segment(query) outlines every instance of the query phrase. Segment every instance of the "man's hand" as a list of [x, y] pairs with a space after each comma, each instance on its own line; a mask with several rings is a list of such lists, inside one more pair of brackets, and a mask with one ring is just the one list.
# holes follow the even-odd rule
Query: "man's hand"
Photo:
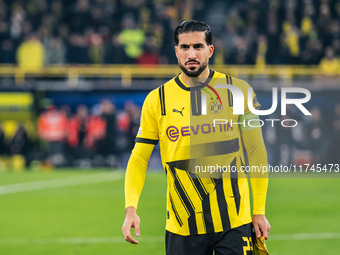
[[266, 240], [268, 239], [270, 228], [271, 230], [271, 227], [268, 221], [264, 215], [254, 215], [252, 219], [254, 230], [255, 228], [255, 233], [257, 238], [259, 238], [262, 236], [264, 236]]
[[125, 240], [129, 242], [134, 244], [138, 244], [138, 241], [134, 239], [131, 235], [131, 231], [130, 233], [131, 228], [135, 228], [135, 236], [138, 237], [140, 236], [140, 229], [139, 231], [140, 223], [140, 219], [138, 215], [136, 213], [136, 208], [132, 207], [128, 207], [127, 209], [126, 207], [126, 215], [122, 228], [122, 230]]

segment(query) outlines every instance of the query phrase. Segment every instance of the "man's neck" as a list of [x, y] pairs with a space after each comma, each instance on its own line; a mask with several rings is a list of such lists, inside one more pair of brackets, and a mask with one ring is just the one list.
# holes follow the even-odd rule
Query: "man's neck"
[[199, 76], [195, 77], [190, 77], [186, 75], [186, 74], [182, 72], [180, 75], [181, 80], [182, 78], [183, 83], [187, 85], [188, 86], [192, 86], [191, 82], [190, 84], [190, 79], [192, 78], [196, 78], [207, 79], [209, 77], [210, 73], [210, 69], [207, 67]]

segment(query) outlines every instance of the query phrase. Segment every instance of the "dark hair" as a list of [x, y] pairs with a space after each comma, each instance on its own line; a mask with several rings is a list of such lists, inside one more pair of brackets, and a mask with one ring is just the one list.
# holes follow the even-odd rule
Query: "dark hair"
[[212, 44], [212, 35], [210, 27], [205, 23], [201, 21], [191, 20], [188, 21], [183, 21], [176, 29], [174, 35], [174, 39], [177, 46], [179, 41], [178, 38], [179, 34], [185, 33], [188, 32], [193, 32], [200, 31], [205, 32], [205, 40], [208, 46]]

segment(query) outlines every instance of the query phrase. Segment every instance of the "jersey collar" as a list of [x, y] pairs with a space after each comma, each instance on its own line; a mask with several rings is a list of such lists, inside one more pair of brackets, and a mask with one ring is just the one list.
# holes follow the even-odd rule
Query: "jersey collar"
[[179, 77], [179, 76], [178, 74], [175, 78], [175, 81], [179, 87], [187, 91], [200, 89], [201, 88], [205, 87], [205, 85], [204, 84], [209, 84], [209, 83], [211, 80], [213, 76], [215, 71], [211, 69], [208, 70], [210, 71], [209, 76], [204, 83], [201, 85], [193, 87], [189, 87], [185, 86]]

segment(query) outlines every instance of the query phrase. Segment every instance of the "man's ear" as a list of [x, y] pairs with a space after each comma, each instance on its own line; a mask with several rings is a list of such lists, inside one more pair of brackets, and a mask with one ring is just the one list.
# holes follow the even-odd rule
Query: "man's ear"
[[214, 46], [213, 45], [209, 45], [209, 59], [213, 54], [214, 50]]
[[177, 59], [178, 57], [178, 46], [176, 44], [175, 48], [175, 52]]

